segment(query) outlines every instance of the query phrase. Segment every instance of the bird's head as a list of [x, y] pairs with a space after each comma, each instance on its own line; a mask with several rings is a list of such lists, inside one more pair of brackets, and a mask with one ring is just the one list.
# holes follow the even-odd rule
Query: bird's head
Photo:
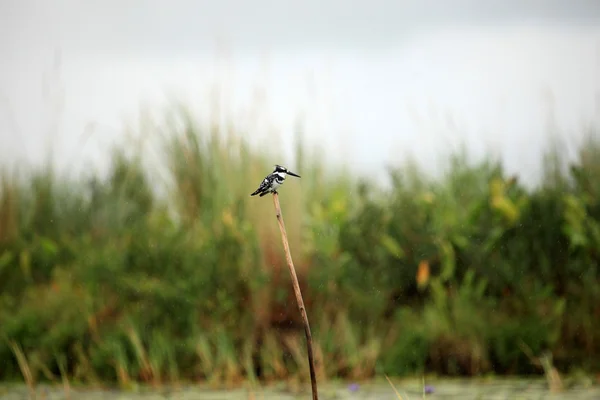
[[290, 171], [286, 168], [280, 165], [275, 165], [275, 169], [274, 172], [279, 173], [287, 174], [300, 178], [300, 176]]

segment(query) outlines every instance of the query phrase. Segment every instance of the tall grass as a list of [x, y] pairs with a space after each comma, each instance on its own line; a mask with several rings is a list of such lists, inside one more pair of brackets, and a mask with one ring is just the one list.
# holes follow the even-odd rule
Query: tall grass
[[[146, 154], [115, 149], [109, 176], [75, 180], [57, 175], [50, 166], [18, 175], [1, 174], [0, 181], [0, 356], [0, 379], [14, 379], [20, 376], [26, 354], [28, 382], [49, 374], [85, 382], [146, 382], [158, 385], [183, 379], [235, 384], [247, 379], [307, 381], [301, 322], [297, 315], [270, 201], [249, 201], [249, 194], [277, 160], [252, 151], [236, 132], [224, 134], [219, 126], [202, 128], [183, 111], [155, 128], [162, 135], [159, 179], [147, 170]], [[389, 171], [393, 187], [384, 192], [344, 173], [324, 169], [319, 159], [308, 159], [299, 143], [302, 184], [289, 184], [281, 193], [291, 245], [295, 249], [302, 290], [312, 319], [319, 379], [341, 377], [360, 379], [382, 374], [395, 375], [431, 372], [474, 375], [486, 373], [540, 373], [521, 349], [524, 343], [536, 357], [547, 351], [561, 372], [576, 368], [598, 371], [600, 356], [600, 289], [598, 263], [600, 256], [600, 143], [592, 138], [581, 150], [579, 160], [565, 171], [548, 163], [549, 173], [537, 188], [526, 188], [494, 162], [473, 164], [460, 154], [449, 159], [444, 177], [431, 179], [414, 167]], [[157, 185], [167, 189], [162, 196], [155, 193]]]

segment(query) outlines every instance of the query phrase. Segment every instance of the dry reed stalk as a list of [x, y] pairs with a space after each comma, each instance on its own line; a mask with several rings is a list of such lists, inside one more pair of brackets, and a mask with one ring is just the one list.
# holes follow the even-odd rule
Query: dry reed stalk
[[35, 380], [31, 371], [30, 365], [25, 354], [18, 343], [12, 340], [8, 342], [11, 349], [17, 360], [20, 369], [29, 391], [31, 399], [34, 399], [36, 394], [36, 385]]
[[312, 338], [310, 327], [306, 311], [297, 276], [291, 255], [284, 222], [277, 193], [273, 193], [273, 200], [277, 219], [281, 234], [287, 262], [289, 269], [296, 298], [299, 310], [302, 316], [307, 343], [307, 348], [313, 400], [318, 400], [318, 395], [316, 377], [314, 362]]

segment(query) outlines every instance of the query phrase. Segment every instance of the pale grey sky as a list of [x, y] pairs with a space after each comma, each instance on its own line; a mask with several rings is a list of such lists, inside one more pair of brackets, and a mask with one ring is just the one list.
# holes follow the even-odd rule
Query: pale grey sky
[[597, 24], [600, 14], [598, 2], [593, 0], [566, 1], [550, 0], [496, 0], [492, 1], [460, 0], [449, 1], [429, 0], [412, 1], [402, 0], [376, 0], [364, 1], [331, 0], [327, 1], [313, 0], [296, 1], [274, 0], [245, 1], [241, 0], [199, 1], [190, 0], [160, 1], [155, 0], [83, 2], [75, 0], [34, 1], [4, 0], [2, 5], [3, 11], [2, 43], [15, 53], [42, 46], [56, 46], [58, 40], [63, 48], [79, 53], [113, 55], [168, 54], [172, 55], [194, 53], [212, 48], [214, 38], [222, 35], [234, 41], [238, 51], [261, 51], [266, 46], [287, 51], [320, 47], [338, 48], [377, 47], [396, 43], [409, 35], [443, 27], [471, 25], [491, 25], [528, 23]]
[[[584, 125], [595, 122], [599, 112], [600, 30], [600, 4], [596, 1], [516, 0], [494, 1], [383, 1], [241, 1], [105, 1], [101, 2], [6, 0], [0, 3], [0, 156], [7, 162], [22, 158], [35, 163], [44, 155], [46, 143], [52, 141], [62, 166], [84, 165], [90, 159], [102, 165], [105, 146], [122, 137], [123, 121], [135, 121], [141, 106], [146, 104], [158, 116], [169, 94], [184, 99], [200, 115], [209, 113], [206, 104], [210, 83], [219, 82], [228, 96], [227, 110], [258, 148], [274, 132], [280, 133], [283, 163], [293, 162], [291, 152], [292, 128], [299, 115], [306, 121], [309, 141], [320, 146], [330, 159], [348, 164], [359, 172], [372, 172], [386, 163], [399, 164], [410, 154], [432, 169], [442, 153], [464, 140], [477, 155], [489, 150], [501, 155], [511, 171], [521, 171], [527, 179], [534, 179], [542, 145], [546, 142], [550, 114], [563, 137], [576, 140]], [[214, 62], [218, 43], [226, 43], [230, 55], [228, 64]], [[94, 124], [93, 137], [85, 143], [80, 140], [88, 124]], [[265, 90], [267, 101], [256, 101], [256, 86]], [[61, 63], [54, 67], [56, 53]]]

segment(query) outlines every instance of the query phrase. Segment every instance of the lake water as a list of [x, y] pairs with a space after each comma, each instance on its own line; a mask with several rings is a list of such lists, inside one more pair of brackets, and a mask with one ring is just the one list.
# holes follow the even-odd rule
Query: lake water
[[[105, 389], [95, 389], [72, 387], [68, 393], [60, 386], [38, 386], [36, 395], [32, 396], [27, 387], [23, 385], [8, 385], [0, 386], [0, 399], [15, 400], [35, 399], [40, 400], [56, 400], [60, 399], [71, 400], [81, 399], [92, 400], [151, 400], [168, 399], [193, 400], [197, 399], [208, 400], [228, 399], [239, 400], [264, 400], [280, 399], [284, 400], [311, 399], [310, 386], [291, 386], [286, 383], [267, 387], [245, 388], [230, 390], [218, 390], [196, 385], [183, 385], [176, 388], [166, 388], [154, 389], [142, 387], [128, 391]], [[506, 379], [493, 379], [487, 380], [465, 379], [463, 380], [433, 380], [425, 383], [433, 392], [424, 396], [422, 382], [415, 380], [393, 380], [394, 384], [404, 400], [409, 399], [484, 399], [522, 400], [537, 399], [588, 399], [600, 400], [600, 385], [590, 379], [570, 385], [562, 393], [550, 393], [544, 380]], [[398, 398], [389, 384], [384, 382], [354, 384], [344, 383], [326, 383], [319, 386], [319, 398], [323, 400], [331, 399], [350, 400], [385, 399], [393, 400]]]

